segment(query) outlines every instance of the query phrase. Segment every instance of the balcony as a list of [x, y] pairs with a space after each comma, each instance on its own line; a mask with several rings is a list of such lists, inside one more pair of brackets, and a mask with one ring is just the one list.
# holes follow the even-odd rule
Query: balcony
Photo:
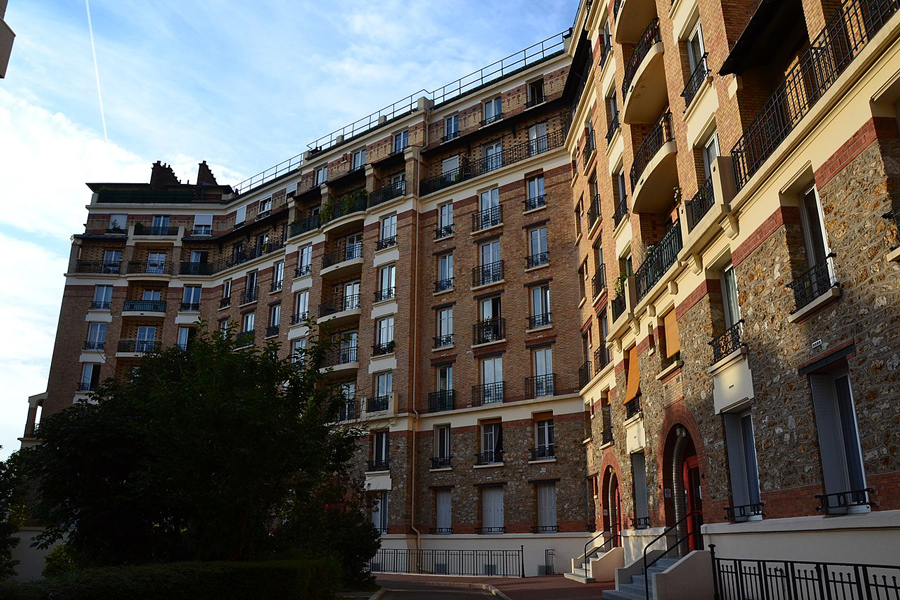
[[390, 287], [377, 290], [374, 293], [374, 302], [380, 302], [393, 299], [395, 298], [395, 287]]
[[619, 224], [627, 217], [628, 213], [628, 208], [627, 197], [622, 197], [616, 205], [615, 208], [613, 217], [614, 223], [614, 228], [618, 228]]
[[334, 348], [327, 353], [323, 361], [324, 367], [334, 367], [344, 365], [351, 365], [358, 362], [357, 351], [357, 346], [346, 346], [344, 347]]
[[372, 352], [373, 356], [381, 356], [391, 354], [395, 351], [395, 342], [393, 341], [386, 342], [378, 343], [372, 346]]
[[539, 328], [551, 326], [551, 314], [548, 310], [548, 312], [538, 314], [527, 317], [527, 327], [529, 330]]
[[212, 263], [202, 262], [180, 261], [179, 272], [182, 275], [192, 275], [205, 276], [212, 275], [216, 272]]
[[484, 286], [500, 282], [504, 277], [504, 262], [503, 260], [472, 268], [472, 288]]
[[217, 270], [224, 270], [242, 264], [260, 257], [282, 249], [284, 246], [283, 240], [276, 240], [269, 242], [261, 243], [250, 249], [234, 252], [230, 258]]
[[270, 293], [275, 293], [279, 292], [283, 290], [283, 280], [276, 280], [271, 283], [269, 289]]
[[472, 406], [479, 406], [503, 403], [505, 398], [505, 382], [496, 382], [472, 386]]
[[76, 392], [93, 392], [97, 390], [99, 384], [87, 381], [83, 381], [76, 384]]
[[357, 420], [360, 418], [360, 404], [355, 400], [347, 400], [341, 404], [337, 420], [343, 422]]
[[722, 334], [718, 336], [709, 343], [713, 350], [713, 364], [717, 363], [738, 350], [744, 346], [741, 340], [744, 320], [741, 319]]
[[495, 207], [479, 211], [472, 214], [472, 232], [475, 233], [483, 230], [501, 225], [503, 221], [503, 206]]
[[562, 146], [565, 142], [566, 130], [558, 130], [541, 137], [509, 147], [503, 148], [499, 157], [495, 156], [484, 157], [474, 160], [462, 159], [462, 166], [434, 177], [423, 179], [420, 185], [420, 192], [423, 196], [471, 179], [505, 166], [513, 164]]
[[593, 130], [588, 130], [586, 133], [586, 137], [585, 144], [582, 150], [583, 168], [585, 173], [587, 174], [591, 160], [594, 155], [596, 149], [595, 138]]
[[548, 396], [552, 396], [556, 394], [556, 373], [548, 374], [525, 378], [525, 394], [526, 398], [535, 398]]
[[620, 127], [619, 117], [619, 113], [617, 111], [612, 117], [610, 121], [606, 135], [607, 147], [611, 144], [613, 138]]
[[845, 0], [819, 34], [796, 60], [794, 66], [778, 86], [732, 149], [736, 186], [739, 191], [775, 151], [871, 40], [900, 7], [897, 2], [883, 2], [879, 0]]
[[446, 334], [433, 337], [433, 348], [437, 349], [449, 347], [453, 346], [453, 334]]
[[308, 318], [308, 312], [306, 311], [293, 314], [290, 318], [290, 325], [295, 325], [302, 324], [306, 322]]
[[795, 308], [791, 315], [797, 313], [820, 298], [829, 298], [838, 295], [839, 289], [834, 270], [833, 261], [835, 254], [831, 253], [821, 262], [807, 270], [787, 285], [793, 292], [795, 303]]
[[630, 173], [633, 197], [632, 208], [633, 212], [664, 212], [673, 202], [673, 191], [678, 182], [676, 163], [676, 147], [670, 112], [666, 112], [646, 136], [636, 152]]
[[252, 303], [258, 301], [258, 293], [259, 289], [257, 285], [243, 290], [241, 293], [241, 297], [240, 304], [242, 305]]
[[598, 193], [592, 200], [587, 212], [588, 220], [588, 228], [589, 232], [593, 230], [595, 224], [601, 219], [600, 197]]
[[344, 195], [332, 202], [322, 206], [320, 213], [321, 222], [324, 225], [330, 222], [355, 213], [365, 212], [367, 208], [367, 196], [364, 189], [360, 189]]
[[[352, 294], [350, 295], [338, 296], [320, 304], [318, 316], [321, 319], [350, 311], [358, 311], [360, 308], [360, 294]], [[337, 320], [337, 316], [333, 319], [327, 320]]]
[[553, 444], [534, 447], [530, 451], [530, 461], [551, 460], [556, 460], [555, 445]]
[[530, 269], [535, 268], [549, 264], [549, 251], [544, 251], [526, 257], [526, 269]]
[[306, 218], [291, 223], [289, 227], [289, 236], [294, 237], [311, 231], [316, 230], [320, 227], [320, 219], [319, 214], [314, 214]]
[[664, 61], [663, 57], [664, 51], [658, 19], [654, 18], [648, 25], [635, 47], [629, 62], [626, 66], [622, 90], [622, 120], [626, 123], [651, 123], [668, 104]]
[[502, 112], [498, 112], [492, 116], [484, 118], [480, 121], [480, 125], [483, 126], [502, 120], [504, 116]]
[[625, 312], [627, 307], [626, 299], [626, 295], [624, 294], [618, 294], [610, 301], [613, 322], [617, 321]]
[[371, 472], [388, 471], [390, 467], [390, 459], [387, 457], [383, 457], [381, 458], [372, 459], [367, 461], [366, 472]]
[[579, 386], [581, 388], [585, 387], [590, 381], [593, 375], [592, 369], [592, 365], [591, 361], [585, 361], [578, 370]]
[[104, 350], [105, 346], [105, 341], [90, 340], [85, 342], [83, 349], [87, 351], [100, 351]]
[[255, 341], [255, 330], [250, 330], [238, 333], [235, 337], [235, 348], [245, 348], [254, 345]]
[[376, 242], [376, 251], [382, 250], [396, 246], [397, 242], [397, 235], [381, 238]]
[[[429, 467], [433, 470], [442, 469], [446, 469], [451, 468], [452, 456], [448, 456], [444, 457], [430, 457], [431, 467]], [[445, 533], [449, 534], [451, 532], [449, 530], [445, 531], [440, 531], [440, 530], [436, 533]]]
[[370, 413], [387, 411], [389, 409], [391, 396], [389, 395], [381, 395], [366, 399], [366, 412]]
[[616, 0], [614, 4], [614, 27], [612, 34], [615, 41], [620, 44], [632, 44], [637, 43], [641, 36], [642, 29], [646, 23], [657, 16], [655, 0]]
[[[362, 242], [355, 242], [338, 248], [324, 255], [322, 265], [322, 270], [331, 269], [328, 273], [344, 272], [345, 268], [336, 266], [345, 263], [347, 268], [362, 264]], [[348, 261], [356, 261], [351, 263]]]
[[274, 337], [278, 335], [280, 329], [279, 325], [271, 325], [266, 328], [265, 334], [266, 338]]
[[405, 180], [401, 180], [395, 183], [390, 183], [368, 194], [368, 207], [372, 208], [396, 198], [400, 197], [406, 194], [406, 184]]
[[685, 112], [688, 108], [710, 73], [707, 63], [708, 53], [704, 53], [694, 70], [681, 95], [684, 99], [685, 103]]
[[168, 275], [172, 275], [172, 263], [168, 261], [129, 261], [127, 274]]
[[739, 522], [745, 522], [751, 520], [761, 520], [763, 516], [763, 503], [752, 503], [747, 505], [725, 506], [726, 520], [736, 523]]
[[140, 223], [135, 223], [134, 228], [134, 235], [139, 236], [177, 236], [179, 228], [176, 226], [172, 227], [166, 226], [152, 226]]
[[712, 179], [710, 177], [701, 187], [691, 200], [686, 203], [686, 208], [688, 232], [691, 232], [700, 222], [713, 206], [715, 202]]
[[529, 198], [523, 201], [525, 212], [536, 210], [545, 206], [546, 206], [546, 198], [544, 194]]
[[[503, 464], [503, 450], [489, 450], [475, 454], [475, 465], [480, 466], [494, 464]], [[494, 529], [500, 529], [500, 531], [495, 533], [502, 533], [502, 527]]]
[[599, 373], [610, 364], [611, 359], [609, 350], [604, 345], [595, 350], [593, 356], [594, 360], [595, 374]]
[[428, 411], [429, 413], [451, 410], [455, 409], [455, 389], [450, 389], [448, 390], [442, 390], [429, 393], [428, 398]]
[[640, 414], [641, 412], [641, 408], [640, 397], [638, 396], [625, 404], [626, 414], [626, 419], [629, 419]]
[[219, 305], [219, 309], [223, 309], [229, 307], [231, 304], [231, 298], [232, 297], [228, 296], [220, 299]]
[[117, 347], [117, 353], [141, 354], [159, 349], [161, 343], [156, 340], [121, 339], [119, 339]]
[[449, 277], [451, 278], [441, 279], [434, 282], [434, 292], [438, 293], [454, 289], [454, 277]]
[[125, 300], [123, 308], [123, 313], [159, 313], [161, 317], [166, 311], [166, 301], [160, 300]]
[[650, 248], [644, 261], [635, 273], [634, 278], [636, 286], [636, 300], [639, 301], [644, 298], [657, 283], [663, 278], [666, 273], [675, 263], [679, 252], [682, 248], [682, 239], [680, 221], [675, 221], [670, 227], [661, 240]]
[[605, 264], [601, 264], [591, 280], [592, 292], [592, 297], [596, 300], [606, 288], [606, 279]]
[[505, 318], [493, 318], [477, 322], [473, 326], [473, 345], [485, 344], [500, 341], [505, 339]]
[[454, 232], [453, 225], [452, 224], [448, 225], [440, 226], [435, 229], [435, 235], [434, 239], [437, 240], [445, 238], [451, 236]]

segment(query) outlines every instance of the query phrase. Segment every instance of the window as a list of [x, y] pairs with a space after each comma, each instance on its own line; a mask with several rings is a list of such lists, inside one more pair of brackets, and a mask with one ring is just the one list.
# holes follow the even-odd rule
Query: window
[[405, 193], [405, 172], [400, 172], [394, 174], [390, 176], [391, 187], [395, 190], [399, 190], [401, 193]]
[[825, 495], [823, 506], [831, 515], [868, 509], [869, 503], [864, 470], [855, 409], [847, 366], [837, 369], [808, 375], [812, 392], [824, 481]]
[[127, 216], [123, 214], [111, 214], [109, 220], [107, 231], [110, 232], [119, 232], [124, 233], [126, 228]]
[[702, 155], [705, 181], [711, 181], [712, 175], [712, 167], [720, 153], [717, 133], [713, 132], [704, 145], [702, 151]]
[[103, 310], [107, 310], [110, 308], [113, 286], [105, 285], [95, 285], [93, 300], [91, 306], [92, 309]]
[[552, 418], [542, 418], [535, 421], [535, 453], [531, 460], [537, 460], [555, 458], [555, 450], [554, 423]]
[[396, 269], [395, 265], [391, 264], [383, 267], [379, 270], [379, 288], [376, 292], [375, 302], [391, 299], [395, 297], [395, 277]]
[[[480, 249], [480, 264], [482, 268], [490, 267], [495, 264], [499, 265], [500, 257], [500, 240], [498, 239], [481, 244]], [[494, 269], [490, 269], [482, 275], [481, 285], [501, 280], [502, 275], [498, 267], [495, 274]]]
[[448, 185], [458, 182], [460, 177], [459, 166], [459, 155], [456, 155], [442, 160], [441, 167], [442, 183]]
[[242, 304], [256, 301], [258, 296], [258, 271], [251, 271], [247, 273], [245, 280], [245, 288], [242, 299]]
[[606, 345], [609, 331], [609, 326], [606, 308], [599, 313], [598, 318], [600, 325], [600, 333], [601, 337], [599, 341], [599, 345], [595, 354], [596, 369], [599, 370], [609, 364], [610, 360], [609, 350]]
[[529, 244], [529, 255], [526, 261], [526, 268], [533, 268], [545, 265], [549, 263], [549, 257], [547, 237], [547, 230], [545, 226], [542, 226], [529, 230], [528, 234]]
[[306, 244], [300, 248], [299, 252], [297, 272], [298, 277], [309, 275], [311, 272], [312, 244]]
[[801, 224], [803, 232], [807, 261], [810, 269], [790, 285], [794, 290], [797, 309], [801, 308], [817, 297], [825, 293], [836, 284], [827, 238], [822, 210], [816, 189], [812, 187], [805, 192], [801, 198], [800, 204], [801, 212]]
[[634, 492], [635, 527], [639, 529], [649, 527], [648, 492], [646, 471], [645, 456], [643, 452], [638, 452], [630, 454]]
[[393, 135], [393, 141], [392, 152], [397, 153], [402, 152], [405, 148], [409, 146], [409, 133], [407, 129], [399, 133]]
[[680, 341], [676, 310], [674, 308], [663, 316], [663, 339], [665, 344], [664, 359], [663, 365], [665, 368], [680, 358]]
[[502, 436], [502, 424], [498, 420], [481, 424], [481, 464], [497, 463], [502, 462], [503, 449]]
[[486, 486], [481, 488], [482, 512], [481, 518], [482, 522], [481, 534], [502, 534], [504, 531], [504, 491], [502, 486]]
[[453, 345], [453, 308], [449, 307], [437, 311], [437, 335], [434, 341], [436, 348], [445, 347]]
[[379, 410], [387, 410], [389, 398], [392, 394], [392, 371], [389, 371], [377, 374], [375, 378], [375, 392], [377, 398], [381, 399], [383, 405]]
[[360, 298], [359, 293], [360, 281], [354, 280], [334, 285], [334, 297], [340, 299], [340, 305], [335, 307], [336, 311], [358, 309], [360, 306]]
[[120, 271], [120, 265], [122, 258], [122, 252], [118, 250], [104, 250], [104, 257], [101, 271], [105, 274], [118, 274]]
[[544, 90], [543, 79], [535, 81], [528, 84], [527, 93], [528, 97], [527, 102], [528, 107], [534, 106], [543, 102], [544, 100]]
[[483, 147], [484, 167], [485, 172], [491, 171], [502, 167], [502, 143], [500, 140], [496, 140]]
[[448, 534], [452, 533], [451, 489], [442, 489], [435, 492], [436, 512], [436, 534]]
[[502, 303], [500, 295], [481, 300], [480, 304], [481, 316], [481, 321], [475, 325], [477, 333], [475, 343], [485, 343], [498, 341], [504, 338], [505, 333], [502, 324]]
[[619, 112], [617, 104], [617, 99], [615, 90], [614, 88], [606, 98], [608, 124], [607, 141], [610, 142], [614, 133], [619, 129]]
[[544, 284], [539, 286], [535, 286], [530, 289], [531, 301], [531, 308], [532, 312], [528, 324], [530, 329], [547, 326], [551, 325], [550, 295], [549, 284]]
[[139, 353], [148, 352], [154, 350], [156, 345], [156, 326], [139, 326], [136, 340], [135, 351]]
[[256, 252], [255, 256], [259, 256], [269, 251], [269, 233], [264, 233], [266, 234], [257, 235], [255, 248]]
[[444, 365], [437, 368], [437, 391], [449, 391], [453, 389], [453, 364], [448, 365]]
[[268, 215], [271, 211], [272, 207], [272, 201], [271, 196], [263, 199], [259, 202], [257, 218], [261, 218]]
[[179, 349], [183, 350], [187, 350], [190, 340], [193, 336], [194, 328], [192, 327], [179, 326], [177, 333], [177, 337], [176, 344]]
[[453, 253], [448, 253], [438, 256], [438, 278], [435, 287], [435, 291], [438, 292], [453, 289], [454, 285], [453, 264]]
[[327, 166], [320, 167], [315, 170], [315, 186], [321, 185], [327, 182], [328, 174], [328, 170]]
[[228, 279], [223, 282], [222, 293], [222, 299], [220, 303], [220, 307], [228, 306], [230, 303], [231, 294], [232, 290], [232, 279]]
[[305, 353], [307, 346], [307, 341], [305, 337], [291, 341], [291, 359], [292, 363], [303, 365], [305, 358]]
[[[451, 456], [451, 429], [450, 425], [440, 425], [434, 427], [434, 448], [435, 458], [446, 461], [447, 464], [443, 467], [449, 467], [449, 460]], [[442, 467], [433, 467], [437, 469]]]
[[145, 269], [145, 272], [149, 274], [164, 274], [166, 271], [166, 252], [158, 252], [152, 251], [148, 252], [148, 256]]
[[534, 378], [533, 377], [533, 397], [553, 396], [555, 392], [555, 374], [553, 373], [552, 354], [552, 347], [547, 347], [533, 350], [532, 354]]
[[255, 312], [247, 312], [242, 317], [242, 332], [249, 332], [254, 330], [255, 326]]
[[587, 262], [586, 259], [579, 267], [578, 271], [579, 289], [580, 293], [580, 297], [583, 301], [586, 297], [586, 282], [588, 277]]
[[750, 411], [723, 414], [729, 467], [734, 505], [732, 511], [734, 520], [745, 521], [749, 516], [761, 515], [758, 467], [755, 445], [755, 439]]
[[383, 471], [389, 468], [389, 431], [380, 430], [373, 433], [373, 465], [371, 470], [378, 471]]
[[90, 363], [84, 363], [82, 370], [81, 379], [78, 388], [79, 391], [96, 391], [98, 387], [100, 378], [100, 364]]
[[490, 404], [503, 402], [504, 398], [504, 387], [502, 367], [502, 357], [498, 356], [481, 360], [481, 366], [482, 396], [481, 400], [483, 404]]
[[444, 124], [444, 134], [443, 141], [451, 140], [459, 136], [459, 115], [455, 114], [445, 119]]
[[397, 218], [396, 214], [394, 214], [381, 218], [380, 237], [377, 246], [378, 250], [394, 246], [397, 242]]
[[230, 326], [229, 320], [227, 319], [221, 319], [218, 323], [218, 329], [221, 335], [226, 335]]
[[364, 167], [366, 163], [366, 149], [364, 148], [353, 153], [351, 161], [351, 170], [355, 171]]
[[372, 523], [377, 530], [382, 534], [387, 533], [389, 521], [388, 518], [388, 491], [381, 491], [373, 495], [371, 511]]
[[142, 300], [150, 302], [157, 302], [161, 300], [161, 290], [157, 289], [143, 289], [142, 292]]
[[306, 320], [308, 316], [309, 298], [309, 290], [304, 290], [299, 292], [295, 295], [294, 310], [291, 321], [291, 324], [297, 324]]
[[154, 215], [152, 218], [151, 235], [167, 235], [169, 232], [169, 215]]
[[501, 97], [496, 97], [483, 103], [483, 118], [482, 125], [486, 125], [502, 118], [503, 115], [502, 110], [502, 104]]
[[362, 258], [362, 233], [356, 233], [345, 237], [344, 240], [344, 260], [350, 260]]
[[583, 205], [583, 200], [579, 199], [574, 212], [575, 224], [576, 232], [576, 236], [582, 236], [582, 227]]
[[540, 123], [530, 126], [528, 132], [529, 146], [529, 154], [534, 155], [546, 152], [549, 148], [547, 133], [547, 127], [546, 123]]
[[691, 73], [698, 67], [705, 53], [705, 46], [700, 22], [699, 19], [689, 37], [687, 43], [688, 56], [689, 62], [689, 69]]
[[202, 290], [201, 286], [184, 286], [183, 295], [181, 306], [181, 310], [184, 311], [196, 312], [200, 310], [201, 290]]
[[284, 261], [279, 261], [274, 264], [273, 269], [273, 280], [271, 286], [271, 292], [277, 292], [283, 290], [284, 272]]
[[281, 315], [281, 305], [279, 302], [278, 304], [274, 304], [269, 307], [269, 322], [266, 334], [267, 338], [278, 334]]
[[614, 174], [614, 186], [613, 184], [616, 205], [614, 211], [614, 225], [617, 227], [627, 214], [628, 210], [627, 205], [627, 201], [625, 177], [624, 170], [620, 170]]
[[556, 483], [544, 483], [536, 485], [537, 515], [537, 533], [542, 533], [555, 532], [558, 530], [557, 519], [556, 496]]
[[376, 321], [376, 345], [373, 351], [374, 356], [392, 353], [394, 349], [394, 316], [389, 316]]
[[232, 249], [231, 264], [240, 264], [246, 260], [243, 247], [243, 242], [238, 241], [232, 245]]
[[544, 179], [543, 174], [532, 178], [527, 181], [527, 191], [526, 210], [533, 210], [542, 207], [546, 205], [544, 190]]
[[479, 212], [475, 217], [474, 230], [480, 230], [500, 225], [502, 220], [502, 214], [500, 209], [499, 196], [499, 188], [495, 188], [481, 192], [479, 199]]
[[90, 323], [88, 331], [87, 339], [85, 343], [85, 350], [103, 350], [104, 348], [107, 330], [107, 324], [103, 323]]
[[730, 329], [740, 321], [740, 310], [736, 286], [736, 277], [733, 265], [729, 264], [724, 268], [722, 276], [722, 298], [725, 320], [726, 329]]
[[208, 267], [208, 258], [209, 254], [208, 250], [191, 250], [189, 257], [189, 262], [186, 264], [182, 262], [181, 269], [181, 274], [202, 275], [211, 274], [211, 271]]

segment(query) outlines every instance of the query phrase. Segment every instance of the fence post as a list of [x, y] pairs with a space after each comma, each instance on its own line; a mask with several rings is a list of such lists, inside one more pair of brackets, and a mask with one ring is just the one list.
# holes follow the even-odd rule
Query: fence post
[[520, 557], [521, 577], [524, 578], [525, 576], [524, 553], [524, 545], [520, 545]]
[[714, 600], [721, 600], [720, 592], [719, 587], [718, 574], [716, 566], [715, 550], [716, 544], [711, 543], [707, 546], [709, 547], [711, 562], [712, 571], [714, 588]]

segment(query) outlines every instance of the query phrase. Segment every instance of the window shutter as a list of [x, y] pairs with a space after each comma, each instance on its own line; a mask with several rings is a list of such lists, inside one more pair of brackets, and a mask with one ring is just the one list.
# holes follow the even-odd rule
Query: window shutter
[[680, 344], [676, 312], [674, 309], [667, 313], [664, 317], [665, 340], [666, 346], [666, 354], [669, 359], [680, 351]]
[[726, 440], [726, 445], [729, 467], [732, 489], [733, 502], [735, 506], [745, 505], [750, 503], [747, 472], [744, 456], [744, 449], [740, 419], [737, 414], [724, 414], [723, 418]]
[[556, 484], [550, 484], [542, 484], [537, 486], [538, 518], [538, 526], [542, 528], [549, 527], [557, 527]]
[[246, 214], [247, 208], [246, 206], [242, 206], [237, 209], [236, 213], [235, 222], [236, 224], [243, 223], [246, 219]]
[[440, 530], [446, 530], [451, 528], [451, 492], [448, 490], [439, 490], [436, 494], [436, 503], [437, 511], [436, 527]]
[[628, 352], [628, 364], [626, 392], [624, 402], [626, 404], [638, 396], [639, 392], [639, 387], [640, 381], [638, 363], [638, 354], [637, 347], [635, 344]]
[[827, 375], [820, 375], [810, 374], [809, 378], [813, 399], [824, 480], [825, 493], [835, 493], [849, 490], [849, 483], [844, 458], [845, 454], [840, 429], [840, 422], [836, 407], [833, 384], [831, 378]]
[[649, 516], [648, 507], [646, 469], [645, 458], [643, 452], [631, 453], [632, 470], [634, 486], [635, 504], [635, 517], [640, 518], [644, 518]]

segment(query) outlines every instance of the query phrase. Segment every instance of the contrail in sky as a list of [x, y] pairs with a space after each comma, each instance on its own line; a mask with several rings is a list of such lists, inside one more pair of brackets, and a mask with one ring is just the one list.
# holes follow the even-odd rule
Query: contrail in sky
[[95, 47], [91, 18], [89, 3], [89, 0], [85, 0], [90, 36], [97, 87], [100, 111], [103, 130], [105, 140], [108, 141], [107, 128], [105, 118], [102, 96], [100, 82], [99, 72]]

